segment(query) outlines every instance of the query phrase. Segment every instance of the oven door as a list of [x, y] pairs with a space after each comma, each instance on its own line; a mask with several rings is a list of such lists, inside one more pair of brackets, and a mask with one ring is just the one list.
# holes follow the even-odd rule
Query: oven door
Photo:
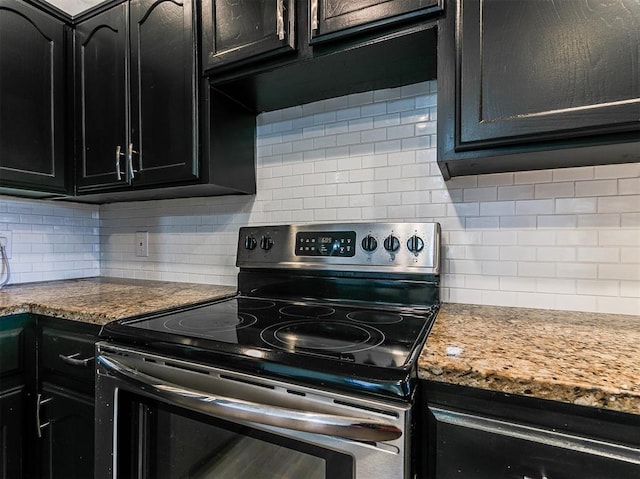
[[107, 343], [99, 343], [97, 347], [96, 410], [96, 478], [216, 478], [229, 479], [257, 477], [261, 478], [358, 479], [377, 477], [410, 478], [409, 426], [410, 406], [363, 399], [311, 389], [195, 363], [177, 360]]

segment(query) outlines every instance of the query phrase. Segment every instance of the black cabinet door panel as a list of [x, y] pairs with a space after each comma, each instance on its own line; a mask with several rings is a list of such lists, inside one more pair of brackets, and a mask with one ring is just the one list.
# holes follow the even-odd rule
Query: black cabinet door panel
[[578, 436], [574, 436], [529, 426], [438, 408], [432, 408], [434, 423], [432, 440], [435, 451], [433, 468], [436, 479], [475, 478], [507, 479], [548, 477], [555, 479], [580, 479], [631, 478], [640, 477], [640, 462], [637, 449]]
[[42, 438], [41, 477], [72, 479], [89, 479], [94, 477], [94, 398], [80, 394], [72, 390], [58, 387], [52, 384], [44, 383], [42, 391], [42, 399], [47, 401], [41, 407], [41, 420], [48, 424], [42, 428]]
[[294, 50], [295, 3], [291, 0], [204, 0], [202, 4], [203, 12], [203, 35], [204, 69], [224, 67], [239, 62], [261, 58]]
[[[127, 38], [126, 17], [126, 4], [121, 4], [77, 25], [76, 30], [76, 51], [77, 93], [78, 105], [77, 118], [78, 132], [77, 160], [78, 170], [76, 174], [78, 191], [109, 186], [127, 185], [126, 158], [128, 121], [127, 98], [128, 93], [126, 43]], [[118, 146], [121, 154], [116, 157]], [[121, 173], [118, 174], [117, 162]]]
[[12, 0], [0, 0], [0, 181], [4, 185], [23, 187], [31, 186], [43, 191], [64, 191], [65, 182], [64, 171], [64, 126], [65, 122], [64, 103], [65, 99], [64, 26], [61, 22], [33, 8], [25, 3]]
[[133, 163], [135, 170], [133, 180], [134, 185], [144, 185], [195, 180], [198, 176], [197, 159], [198, 139], [197, 101], [198, 65], [196, 57], [194, 12], [192, 0], [163, 0], [155, 2], [148, 0], [136, 0], [131, 3], [131, 93], [132, 109], [131, 130], [133, 147], [135, 151]]
[[330, 38], [344, 34], [353, 33], [385, 25], [390, 23], [409, 19], [416, 16], [441, 10], [441, 2], [437, 0], [309, 0], [310, 4], [311, 28], [311, 35], [312, 41], [320, 41], [324, 35]]
[[636, 2], [609, 2], [536, 0], [532, 2], [504, 0], [466, 0], [460, 3], [459, 70], [461, 74], [458, 92], [460, 104], [460, 144], [487, 141], [492, 144], [502, 144], [527, 135], [536, 135], [537, 139], [562, 137], [570, 129], [577, 135], [594, 133], [614, 133], [638, 127], [640, 116], [640, 4]]

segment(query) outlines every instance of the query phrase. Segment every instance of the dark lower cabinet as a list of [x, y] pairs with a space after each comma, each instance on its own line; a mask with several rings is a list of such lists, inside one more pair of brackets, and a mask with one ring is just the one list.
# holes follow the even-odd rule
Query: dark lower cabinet
[[28, 470], [32, 444], [28, 435], [34, 431], [29, 427], [33, 424], [30, 420], [34, 411], [33, 392], [36, 380], [35, 367], [35, 331], [31, 317], [27, 313], [0, 318], [0, 479], [22, 479]]
[[44, 403], [41, 407], [41, 436], [40, 440], [41, 466], [40, 477], [52, 479], [88, 479], [94, 476], [94, 398], [66, 388], [61, 388], [45, 382], [42, 387], [41, 399]]
[[91, 479], [94, 474], [94, 430], [95, 372], [94, 351], [99, 329], [98, 325], [61, 319], [37, 316], [38, 342], [38, 373], [39, 379], [36, 398], [38, 412], [36, 416], [39, 421], [36, 430], [41, 436], [38, 441], [40, 453], [39, 477], [53, 479]]
[[94, 475], [94, 349], [99, 329], [97, 325], [27, 314], [0, 317], [0, 479], [91, 479]]
[[26, 453], [25, 440], [25, 427], [26, 423], [24, 406], [25, 400], [25, 391], [23, 386], [0, 391], [0, 478], [5, 479], [18, 479], [24, 477], [24, 461]]
[[640, 417], [632, 415], [540, 400], [454, 387], [441, 387], [427, 384], [427, 403], [422, 411], [426, 414], [427, 432], [423, 448], [426, 460], [423, 477], [434, 479], [472, 478], [477, 479], [576, 479], [630, 479], [640, 477]]
[[66, 53], [69, 28], [61, 21], [19, 0], [0, 0], [0, 187], [26, 191], [33, 190], [40, 192], [66, 193], [65, 163], [66, 159], [65, 151], [66, 100]]
[[438, 49], [438, 158], [445, 177], [473, 174], [640, 161], [640, 2], [629, 2], [470, 0], [447, 2], [446, 16], [440, 21]]

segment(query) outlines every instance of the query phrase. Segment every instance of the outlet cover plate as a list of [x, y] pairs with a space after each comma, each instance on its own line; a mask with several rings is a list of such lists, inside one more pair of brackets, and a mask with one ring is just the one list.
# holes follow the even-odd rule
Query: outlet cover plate
[[137, 231], [135, 235], [136, 244], [135, 255], [139, 257], [149, 257], [148, 240], [148, 232], [144, 231]]

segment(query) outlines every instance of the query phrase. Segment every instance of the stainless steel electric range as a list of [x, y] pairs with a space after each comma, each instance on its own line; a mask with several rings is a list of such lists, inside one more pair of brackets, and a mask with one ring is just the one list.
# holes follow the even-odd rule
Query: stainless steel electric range
[[232, 298], [114, 322], [104, 326], [97, 349], [96, 477], [228, 477], [361, 479], [375, 477], [408, 479], [416, 472], [411, 460], [412, 437], [416, 424], [412, 411], [417, 385], [417, 359], [439, 308], [439, 259], [440, 231], [438, 223], [345, 223], [240, 228], [238, 244], [238, 295]]

